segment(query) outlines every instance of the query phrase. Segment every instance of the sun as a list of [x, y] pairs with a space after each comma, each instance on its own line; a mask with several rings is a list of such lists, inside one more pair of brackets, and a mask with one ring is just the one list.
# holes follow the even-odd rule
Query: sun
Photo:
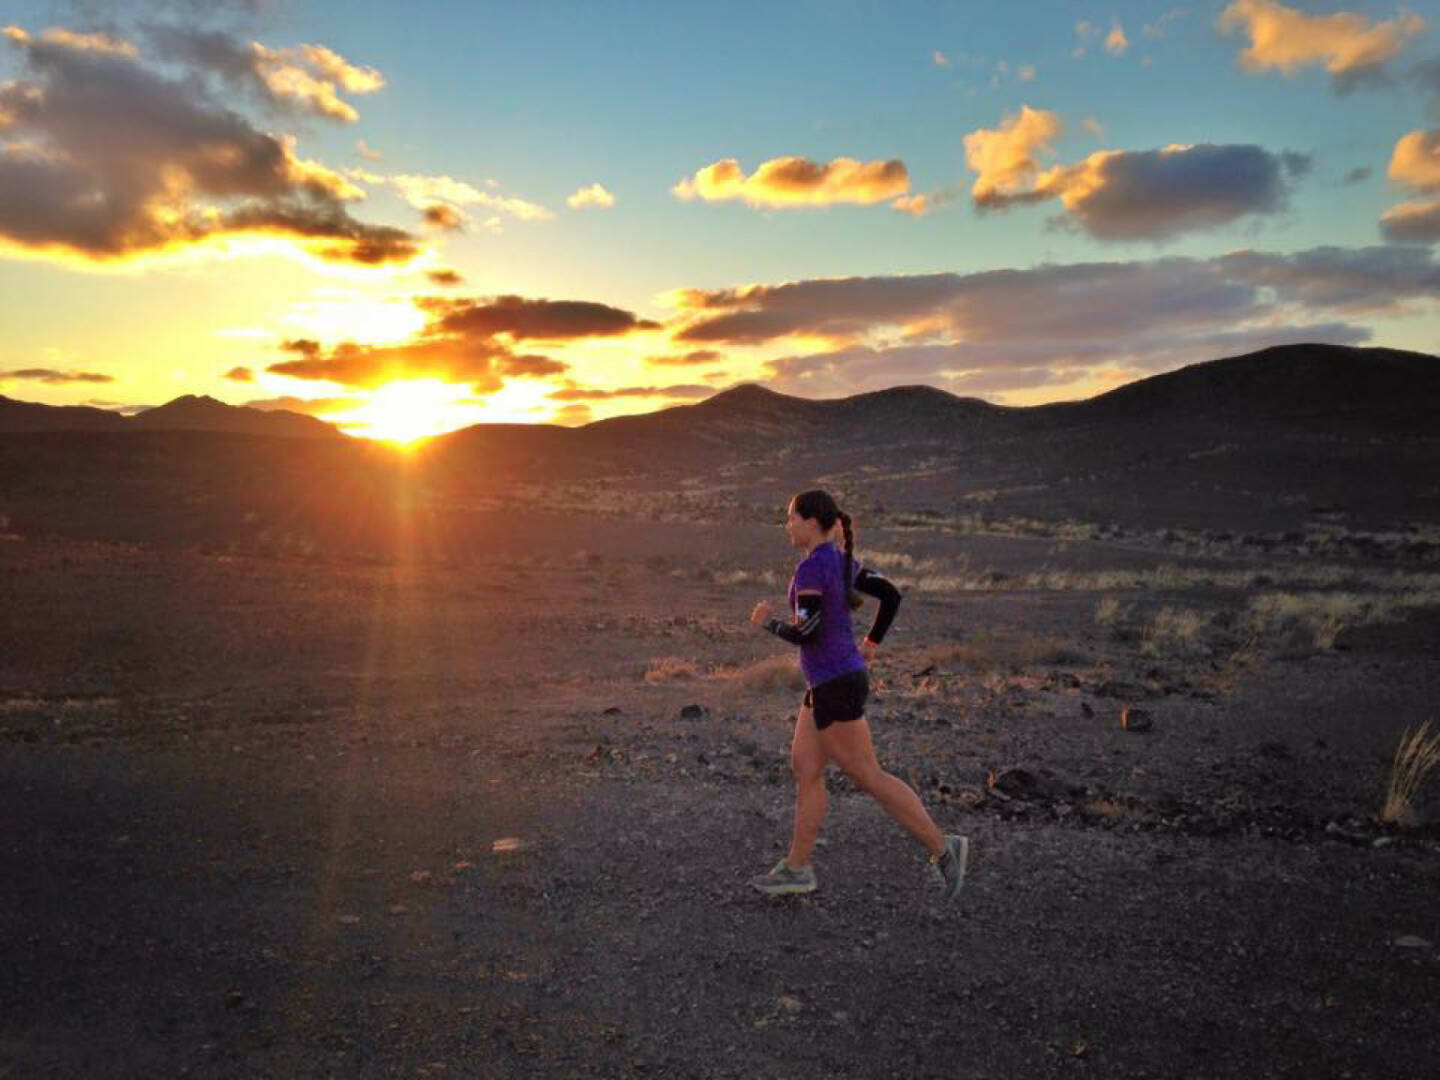
[[366, 405], [347, 417], [348, 425], [355, 434], [401, 446], [410, 446], [423, 439], [474, 423], [473, 409], [468, 406], [469, 388], [434, 379], [394, 381], [377, 388]]

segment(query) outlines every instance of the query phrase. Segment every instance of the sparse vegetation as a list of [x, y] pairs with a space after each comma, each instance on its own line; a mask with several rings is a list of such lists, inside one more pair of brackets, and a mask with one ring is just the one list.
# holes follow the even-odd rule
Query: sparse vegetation
[[718, 671], [717, 677], [731, 680], [747, 690], [760, 691], [777, 691], [784, 690], [800, 692], [805, 686], [796, 655], [780, 654], [737, 667]]
[[1387, 797], [1380, 815], [1381, 822], [1405, 826], [1418, 824], [1418, 815], [1415, 808], [1416, 799], [1440, 761], [1440, 732], [1430, 733], [1430, 721], [1427, 720], [1414, 730], [1407, 729], [1398, 745], [1393, 761]]
[[1180, 656], [1187, 657], [1201, 654], [1206, 651], [1201, 640], [1201, 632], [1210, 620], [1202, 613], [1194, 610], [1173, 608], [1167, 606], [1160, 609], [1141, 633], [1140, 650], [1143, 655], [1154, 657]]
[[695, 679], [701, 674], [694, 660], [680, 657], [661, 657], [653, 659], [644, 675], [644, 681], [652, 684], [665, 682]]

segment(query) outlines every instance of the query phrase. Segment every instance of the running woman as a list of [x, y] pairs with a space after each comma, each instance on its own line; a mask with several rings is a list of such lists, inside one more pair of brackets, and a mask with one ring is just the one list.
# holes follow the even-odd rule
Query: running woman
[[[869, 688], [866, 657], [873, 657], [893, 620], [902, 597], [895, 586], [878, 573], [857, 566], [853, 556], [854, 538], [852, 522], [825, 490], [810, 490], [790, 501], [785, 528], [792, 545], [805, 551], [788, 589], [793, 619], [775, 618], [768, 602], [757, 603], [750, 620], [798, 648], [807, 690], [797, 716], [791, 751], [792, 772], [797, 786], [793, 836], [789, 853], [767, 873], [750, 881], [757, 890], [772, 895], [812, 892], [818, 885], [810, 857], [829, 804], [824, 773], [829, 762], [837, 764], [856, 786], [873, 797], [890, 816], [924, 846], [947, 899], [954, 899], [964, 882], [969, 843], [965, 836], [942, 834], [911, 787], [879, 766], [864, 711]], [[857, 592], [878, 598], [880, 609], [860, 649], [855, 644], [849, 609], [863, 602]], [[832, 541], [838, 524], [843, 535], [843, 554]]]

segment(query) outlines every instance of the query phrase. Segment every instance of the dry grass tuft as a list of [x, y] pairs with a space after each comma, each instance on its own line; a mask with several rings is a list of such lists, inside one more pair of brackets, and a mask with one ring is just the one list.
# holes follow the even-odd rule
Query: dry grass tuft
[[999, 632], [978, 632], [965, 641], [937, 645], [921, 651], [916, 657], [919, 667], [950, 667], [957, 666], [976, 671], [1020, 671], [1041, 665], [1076, 666], [1092, 663], [1093, 658], [1057, 637], [1051, 636], [1016, 635]]
[[730, 680], [749, 690], [762, 691], [803, 691], [805, 685], [796, 655], [782, 654], [761, 659], [747, 665], [718, 672], [717, 677]]
[[1413, 731], [1406, 730], [1395, 753], [1387, 797], [1379, 818], [1382, 822], [1411, 827], [1419, 822], [1414, 806], [1416, 798], [1440, 761], [1440, 732], [1430, 734], [1430, 720], [1426, 721]]
[[689, 680], [699, 677], [700, 672], [694, 660], [678, 657], [662, 657], [653, 659], [644, 675], [644, 681], [653, 684], [671, 681]]
[[1140, 652], [1144, 655], [1153, 657], [1172, 656], [1188, 657], [1198, 655], [1206, 651], [1200, 633], [1209, 621], [1203, 613], [1193, 610], [1164, 607], [1158, 611], [1141, 635]]

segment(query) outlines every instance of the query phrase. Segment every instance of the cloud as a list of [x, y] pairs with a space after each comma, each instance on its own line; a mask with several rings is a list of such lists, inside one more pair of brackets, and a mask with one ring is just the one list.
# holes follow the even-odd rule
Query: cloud
[[716, 350], [710, 349], [698, 349], [679, 354], [654, 355], [646, 358], [646, 364], [661, 366], [697, 366], [724, 361], [724, 354]]
[[615, 205], [615, 197], [599, 183], [594, 183], [576, 191], [567, 198], [567, 205], [574, 209], [599, 208], [609, 208]]
[[281, 410], [313, 416], [320, 416], [357, 409], [367, 404], [367, 399], [359, 397], [329, 397], [309, 399], [292, 396], [281, 396], [269, 398], [252, 400], [244, 403], [244, 407], [258, 409], [264, 411], [276, 411]]
[[673, 186], [672, 193], [681, 200], [723, 201], [738, 199], [751, 206], [775, 209], [824, 206], [840, 204], [870, 205], [904, 196], [909, 190], [909, 175], [903, 162], [896, 160], [864, 162], [842, 157], [825, 164], [790, 155], [765, 161], [747, 178], [736, 159], [726, 159], [705, 167]]
[[426, 271], [426, 278], [434, 284], [446, 286], [455, 286], [463, 283], [463, 277], [456, 270], [448, 268], [440, 268]]
[[554, 212], [539, 204], [517, 197], [500, 196], [480, 189], [466, 182], [447, 176], [430, 176], [414, 174], [385, 175], [362, 169], [350, 169], [348, 175], [362, 182], [379, 186], [387, 185], [395, 189], [406, 202], [423, 213], [438, 205], [448, 205], [458, 213], [463, 206], [481, 206], [521, 221], [540, 221], [554, 218]]
[[361, 138], [356, 140], [356, 153], [362, 158], [368, 161], [375, 162], [383, 160], [383, 154], [375, 150], [368, 145], [365, 139]]
[[435, 328], [441, 332], [486, 336], [504, 334], [514, 339], [531, 339], [559, 341], [590, 337], [610, 337], [659, 328], [659, 323], [638, 318], [633, 313], [595, 302], [530, 299], [512, 295], [495, 298], [482, 302], [433, 298], [421, 302], [420, 306], [436, 317]]
[[1123, 55], [1129, 47], [1129, 41], [1121, 24], [1117, 19], [1112, 24], [1111, 28], [1106, 37], [1104, 44], [1106, 51], [1115, 56]]
[[1107, 151], [1092, 154], [1078, 165], [1054, 170], [1039, 182], [1038, 190], [1059, 197], [1072, 222], [1100, 241], [1162, 241], [1190, 231], [1222, 226], [1248, 214], [1274, 214], [1285, 207], [1288, 177], [1303, 175], [1310, 163], [1303, 155], [1276, 155], [1254, 145], [1218, 146], [1206, 144], [1137, 152]]
[[1407, 40], [1425, 28], [1424, 18], [1404, 12], [1392, 20], [1373, 23], [1364, 15], [1348, 12], [1313, 16], [1271, 0], [1234, 0], [1221, 14], [1217, 27], [1227, 35], [1240, 28], [1248, 35], [1251, 44], [1239, 54], [1241, 66], [1255, 73], [1275, 69], [1288, 76], [1311, 64], [1323, 64], [1337, 90], [1345, 93], [1363, 80], [1376, 77], [1403, 48]]
[[[1026, 191], [1032, 191], [1041, 166], [1039, 156], [1051, 150], [1051, 144], [1062, 133], [1062, 124], [1057, 113], [1022, 106], [1019, 113], [1005, 117], [999, 129], [981, 129], [964, 136], [964, 143], [967, 167], [979, 174], [971, 189], [976, 204], [983, 206], [1023, 198]], [[1031, 197], [1048, 198], [1048, 194]]]
[[1387, 241], [1397, 244], [1428, 244], [1440, 242], [1440, 200], [1426, 201], [1411, 201], [1392, 206], [1383, 213], [1380, 222], [1381, 231]]
[[1020, 82], [1033, 82], [1037, 76], [1037, 70], [1035, 66], [1031, 64], [1020, 64], [1016, 70], [1017, 78]]
[[[1395, 146], [1387, 172], [1388, 178], [1396, 185], [1418, 193], [1432, 195], [1440, 190], [1440, 130], [1416, 130], [1403, 135]], [[1440, 199], [1406, 201], [1388, 208], [1380, 218], [1381, 233], [1388, 242], [1398, 244], [1421, 243], [1426, 244], [1440, 241]]]
[[180, 61], [220, 78], [231, 90], [251, 93], [269, 106], [284, 111], [300, 112], [351, 125], [359, 119], [355, 108], [341, 97], [341, 92], [357, 95], [374, 93], [386, 86], [384, 78], [376, 69], [354, 65], [329, 48], [310, 44], [275, 50], [253, 41], [246, 42], [224, 31], [198, 29], [190, 26], [152, 25], [146, 27], [146, 36], [161, 58]]
[[0, 371], [0, 381], [12, 380], [34, 381], [49, 385], [76, 383], [109, 383], [114, 381], [110, 375], [87, 372], [63, 371], [45, 368], [30, 368], [5, 371]]
[[365, 224], [351, 217], [343, 204], [363, 194], [339, 174], [297, 156], [293, 139], [257, 130], [242, 116], [218, 103], [193, 79], [171, 79], [150, 69], [129, 51], [51, 34], [36, 37], [11, 26], [4, 36], [23, 56], [26, 77], [0, 84], [0, 126], [12, 141], [0, 144], [0, 241], [48, 255], [100, 262], [194, 246], [209, 239], [248, 233], [278, 235], [327, 261], [371, 264], [406, 261], [418, 252], [413, 236], [399, 229]]
[[446, 231], [460, 231], [467, 219], [463, 212], [446, 203], [436, 203], [424, 208], [422, 212], [422, 218], [427, 225]]
[[1440, 130], [1421, 131], [1417, 130], [1408, 133], [1400, 138], [1394, 148], [1387, 174], [1390, 180], [1400, 186], [1420, 192], [1430, 192], [1440, 190]]
[[1089, 47], [1099, 36], [1101, 32], [1098, 27], [1087, 21], [1080, 21], [1075, 24], [1074, 28], [1077, 44], [1072, 48], [1071, 55], [1074, 59], [1079, 59], [1086, 55]]
[[714, 388], [705, 385], [687, 384], [658, 387], [633, 386], [612, 390], [603, 390], [583, 387], [572, 384], [550, 393], [547, 397], [557, 401], [588, 401], [638, 397], [653, 398], [688, 399], [708, 397], [714, 394]]
[[972, 202], [980, 209], [1002, 209], [1059, 198], [1067, 214], [1062, 220], [1105, 242], [1163, 241], [1185, 232], [1225, 225], [1245, 215], [1274, 213], [1284, 208], [1290, 181], [1309, 171], [1311, 158], [1290, 151], [1274, 154], [1254, 145], [1216, 145], [1173, 146], [1147, 151], [1099, 151], [1073, 165], [1058, 165], [1042, 171], [1040, 159], [1063, 130], [1057, 114], [1023, 106], [1019, 114], [1007, 116], [999, 129], [982, 129], [965, 136], [967, 166], [979, 174], [971, 187]]
[[947, 68], [952, 66], [952, 62], [949, 56], [941, 50], [935, 50], [932, 57], [933, 64], [938, 67], [942, 67]]
[[1434, 308], [1440, 297], [1440, 266], [1426, 248], [1377, 246], [1363, 249], [1319, 248], [1287, 255], [1245, 251], [1206, 260], [1172, 257], [1148, 261], [1083, 263], [974, 273], [813, 280], [721, 290], [690, 290], [672, 298], [682, 308], [675, 324], [674, 340], [698, 344], [761, 345], [786, 339], [835, 341], [835, 349], [887, 349], [920, 339], [906, 348], [966, 349], [1030, 362], [1061, 355], [1072, 359], [1124, 358], [1167, 349], [1164, 343], [1210, 342], [1217, 333], [1235, 330], [1264, 334], [1279, 328], [1321, 327], [1327, 333], [1342, 333], [1340, 319]]
[[594, 302], [549, 300], [506, 296], [482, 300], [423, 297], [415, 301], [429, 319], [415, 339], [395, 345], [367, 345], [348, 341], [328, 350], [312, 338], [283, 341], [281, 349], [295, 358], [270, 364], [267, 371], [300, 379], [330, 381], [341, 385], [371, 388], [401, 379], [436, 378], [456, 384], [467, 383], [481, 396], [499, 390], [508, 378], [546, 378], [570, 371], [568, 363], [540, 354], [516, 352], [516, 343], [527, 340], [561, 342], [592, 338], [606, 338], [659, 329], [659, 325], [622, 310]]
[[1296, 326], [1276, 325], [1238, 331], [1219, 329], [1178, 338], [1167, 335], [1141, 336], [1119, 345], [1099, 339], [1083, 342], [1036, 340], [983, 345], [863, 347], [813, 354], [781, 357], [768, 363], [769, 384], [776, 389], [811, 396], [840, 396], [887, 388], [899, 382], [930, 384], [959, 395], [984, 395], [1003, 398], [1007, 392], [1070, 386], [1092, 390], [1095, 383], [1115, 374], [1125, 381], [1220, 356], [1241, 354], [1272, 346], [1320, 341], [1335, 344], [1360, 344], [1371, 338], [1368, 329], [1339, 322]]
[[1167, 11], [1152, 23], [1145, 24], [1142, 28], [1142, 35], [1149, 40], [1159, 40], [1165, 37], [1169, 24], [1182, 17], [1185, 13], [1184, 9], [1176, 8]]
[[252, 383], [254, 380], [254, 373], [250, 368], [243, 366], [238, 366], [231, 369], [225, 373], [224, 378], [232, 381], [244, 383]]

